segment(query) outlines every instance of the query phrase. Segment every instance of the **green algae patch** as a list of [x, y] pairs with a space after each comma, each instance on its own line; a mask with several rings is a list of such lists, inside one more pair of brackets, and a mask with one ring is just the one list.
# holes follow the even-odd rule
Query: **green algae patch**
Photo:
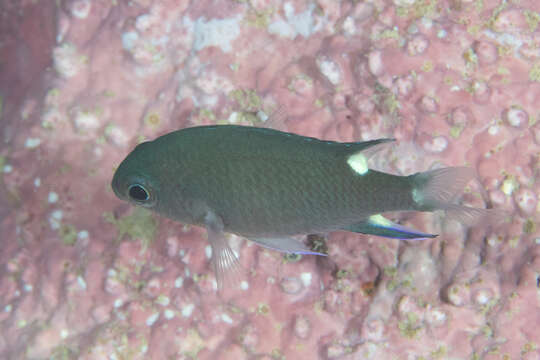
[[467, 65], [473, 67], [478, 65], [478, 59], [477, 55], [473, 49], [472, 48], [468, 48], [462, 55], [462, 56], [464, 60]]
[[262, 102], [260, 98], [253, 89], [249, 89], [245, 90], [241, 89], [230, 91], [229, 96], [230, 98], [238, 103], [242, 110], [247, 111], [256, 111], [262, 108]]
[[301, 254], [287, 253], [288, 254], [284, 254], [283, 257], [284, 263], [294, 263], [299, 261], [302, 259], [302, 255]]
[[1, 182], [3, 178], [2, 175], [4, 172], [3, 170], [6, 163], [7, 162], [5, 157], [0, 155], [0, 182]]
[[432, 72], [434, 69], [434, 65], [432, 61], [428, 60], [427, 60], [422, 64], [421, 69], [422, 71], [427, 72]]
[[523, 225], [522, 232], [527, 235], [534, 233], [536, 230], [536, 224], [531, 218], [527, 219]]
[[374, 41], [382, 40], [387, 39], [392, 39], [399, 40], [400, 38], [399, 30], [396, 28], [392, 28], [394, 29], [387, 29], [383, 30], [380, 32], [372, 35], [371, 38]]
[[[258, 118], [254, 112], [238, 111], [240, 112], [235, 112], [233, 116], [231, 116], [226, 120], [221, 123], [227, 124], [232, 123], [247, 123], [255, 125], [258, 125], [262, 123], [261, 119]], [[231, 119], [233, 120], [231, 123]]]
[[266, 29], [270, 23], [271, 18], [275, 11], [271, 8], [262, 11], [258, 11], [250, 10], [245, 18], [245, 22], [250, 26], [260, 29]]
[[67, 225], [62, 224], [60, 227], [58, 232], [63, 244], [67, 246], [74, 246], [77, 240], [77, 230], [74, 226], [69, 224]]
[[20, 205], [22, 201], [19, 193], [15, 187], [9, 188], [4, 184], [4, 166], [8, 165], [7, 160], [5, 156], [0, 155], [0, 186], [4, 186], [3, 187], [6, 193], [8, 202], [4, 205], [10, 205], [8, 206], [16, 207]]
[[529, 27], [529, 30], [532, 32], [536, 31], [538, 27], [540, 20], [540, 14], [536, 12], [528, 10], [525, 10], [524, 13], [525, 19]]
[[443, 359], [447, 357], [447, 348], [444, 346], [439, 346], [436, 350], [431, 352], [430, 354], [431, 358], [436, 359]]
[[431, 18], [435, 17], [439, 12], [439, 6], [437, 0], [419, 0], [414, 3], [414, 14], [416, 18], [423, 18], [421, 17]]
[[281, 352], [279, 349], [274, 348], [273, 350], [272, 348], [271, 355], [272, 359], [279, 360], [285, 360], [286, 358]]
[[399, 102], [395, 94], [389, 89], [380, 84], [377, 83], [374, 88], [375, 92], [373, 100], [383, 111], [391, 115], [396, 114], [400, 106]]
[[307, 236], [307, 243], [310, 248], [312, 251], [324, 254], [328, 254], [328, 248], [324, 236], [312, 234]]
[[418, 332], [420, 331], [422, 327], [417, 315], [413, 313], [408, 313], [405, 319], [398, 323], [398, 327], [402, 336], [406, 337], [411, 339], [417, 337]]
[[184, 339], [180, 344], [179, 352], [188, 358], [197, 359], [198, 353], [204, 349], [205, 349], [205, 342], [199, 333], [195, 328], [191, 328], [187, 330], [187, 335]]
[[437, 16], [440, 12], [441, 8], [438, 3], [438, 0], [416, 0], [412, 4], [405, 6], [398, 6], [396, 10], [396, 14], [401, 17], [406, 17], [410, 16], [415, 19], [424, 17], [429, 18], [433, 18]]
[[70, 360], [79, 358], [79, 351], [75, 348], [71, 348], [66, 345], [62, 344], [53, 348], [52, 352], [49, 359], [52, 360]]
[[267, 304], [263, 303], [259, 303], [256, 310], [256, 313], [262, 315], [266, 315], [270, 312], [270, 308]]
[[112, 224], [117, 228], [118, 234], [116, 241], [120, 242], [126, 234], [133, 240], [140, 239], [142, 246], [142, 253], [146, 250], [155, 237], [157, 226], [157, 222], [153, 216], [151, 211], [140, 207], [135, 207], [131, 213], [131, 214], [117, 219], [112, 213], [108, 212], [103, 215], [106, 221]]
[[155, 128], [160, 124], [160, 118], [158, 114], [154, 112], [150, 112], [145, 118], [145, 124], [150, 127]]
[[202, 108], [199, 112], [197, 116], [200, 122], [206, 121], [215, 122], [216, 120], [216, 116], [212, 110], [206, 108]]
[[529, 80], [536, 82], [540, 82], [540, 63], [537, 63], [533, 65], [529, 72]]

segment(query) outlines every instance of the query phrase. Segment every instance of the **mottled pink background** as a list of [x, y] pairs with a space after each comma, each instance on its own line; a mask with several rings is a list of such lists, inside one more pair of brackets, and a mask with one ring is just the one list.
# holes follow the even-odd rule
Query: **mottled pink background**
[[[538, 192], [540, 136], [540, 3], [536, 0], [369, 0], [365, 1], [173, 0], [126, 0], [26, 1], [0, 1], [0, 94], [1, 98], [0, 189], [0, 359], [540, 359], [540, 248]], [[396, 214], [406, 225], [441, 234], [437, 239], [412, 243], [346, 233], [332, 233], [326, 243], [330, 257], [305, 256], [295, 261], [231, 235], [231, 241], [250, 277], [225, 296], [218, 296], [209, 266], [205, 231], [148, 215], [114, 198], [109, 184], [115, 168], [136, 143], [182, 127], [214, 123], [252, 124], [281, 109], [272, 119], [290, 131], [342, 142], [395, 136], [399, 144], [373, 161], [375, 166], [403, 175], [442, 165], [467, 165], [475, 168], [480, 178], [467, 188], [462, 202], [471, 206], [500, 208], [511, 212], [511, 221], [491, 231], [483, 223], [471, 229], [447, 220], [440, 214]]]

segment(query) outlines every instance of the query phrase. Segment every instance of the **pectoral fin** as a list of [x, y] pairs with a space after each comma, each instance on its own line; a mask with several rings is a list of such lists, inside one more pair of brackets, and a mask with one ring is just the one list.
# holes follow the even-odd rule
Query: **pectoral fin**
[[343, 230], [360, 233], [391, 238], [409, 240], [418, 240], [437, 237], [437, 235], [419, 232], [419, 231], [402, 226], [391, 221], [380, 215], [373, 215], [367, 219], [344, 228]]
[[265, 238], [250, 238], [250, 240], [264, 247], [281, 252], [287, 253], [300, 254], [317, 255], [326, 256], [326, 254], [316, 252], [309, 249], [303, 242], [298, 239], [291, 237], [267, 237]]
[[208, 240], [211, 246], [212, 252], [211, 265], [214, 271], [218, 287], [220, 291], [224, 288], [224, 284], [233, 285], [240, 281], [242, 269], [236, 255], [228, 244], [223, 232], [223, 224], [220, 218], [212, 212], [208, 212], [204, 219], [208, 235]]

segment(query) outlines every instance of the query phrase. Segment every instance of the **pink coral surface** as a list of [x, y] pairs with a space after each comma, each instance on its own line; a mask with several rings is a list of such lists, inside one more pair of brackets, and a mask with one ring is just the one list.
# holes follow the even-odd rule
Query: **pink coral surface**
[[[6, 1], [0, 2], [0, 107], [2, 142], [0, 150], [0, 239], [0, 359], [540, 359], [540, 236], [539, 231], [540, 77], [540, 3], [536, 0], [372, 0], [360, 1], [196, 0], [136, 0]], [[325, 239], [330, 257], [284, 257], [232, 235], [230, 239], [250, 277], [224, 295], [218, 294], [208, 260], [209, 250], [204, 230], [158, 218], [118, 201], [109, 187], [114, 169], [136, 143], [182, 127], [218, 123], [259, 124], [269, 116], [274, 119], [287, 116], [282, 125], [295, 133], [342, 141], [397, 137], [398, 145], [374, 161], [374, 165], [402, 175], [439, 166], [466, 165], [476, 168], [479, 180], [468, 187], [462, 201], [470, 206], [502, 208], [512, 214], [510, 222], [491, 229], [481, 223], [471, 229], [436, 214], [395, 214], [403, 223], [440, 234], [439, 238], [412, 243], [339, 232]]]

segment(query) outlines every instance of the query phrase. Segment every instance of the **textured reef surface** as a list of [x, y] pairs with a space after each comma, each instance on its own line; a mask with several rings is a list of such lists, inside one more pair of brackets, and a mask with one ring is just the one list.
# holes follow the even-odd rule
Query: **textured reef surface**
[[[538, 203], [540, 158], [540, 3], [536, 0], [370, 0], [362, 1], [180, 0], [4, 1], [0, 5], [0, 358], [13, 359], [540, 359], [540, 207]], [[468, 206], [502, 208], [511, 214], [510, 222], [489, 230], [483, 223], [469, 229], [438, 214], [391, 214], [393, 219], [440, 237], [415, 243], [339, 232], [311, 240], [318, 249], [327, 249], [329, 257], [288, 256], [258, 247], [232, 234], [229, 240], [250, 276], [225, 296], [219, 296], [209, 262], [210, 249], [203, 229], [166, 220], [117, 200], [109, 185], [116, 166], [138, 142], [187, 126], [230, 123], [262, 125], [269, 116], [276, 126], [304, 135], [345, 142], [395, 136], [398, 145], [374, 159], [373, 165], [399, 175], [443, 166], [467, 165], [477, 170], [478, 180], [469, 184], [461, 201]]]

